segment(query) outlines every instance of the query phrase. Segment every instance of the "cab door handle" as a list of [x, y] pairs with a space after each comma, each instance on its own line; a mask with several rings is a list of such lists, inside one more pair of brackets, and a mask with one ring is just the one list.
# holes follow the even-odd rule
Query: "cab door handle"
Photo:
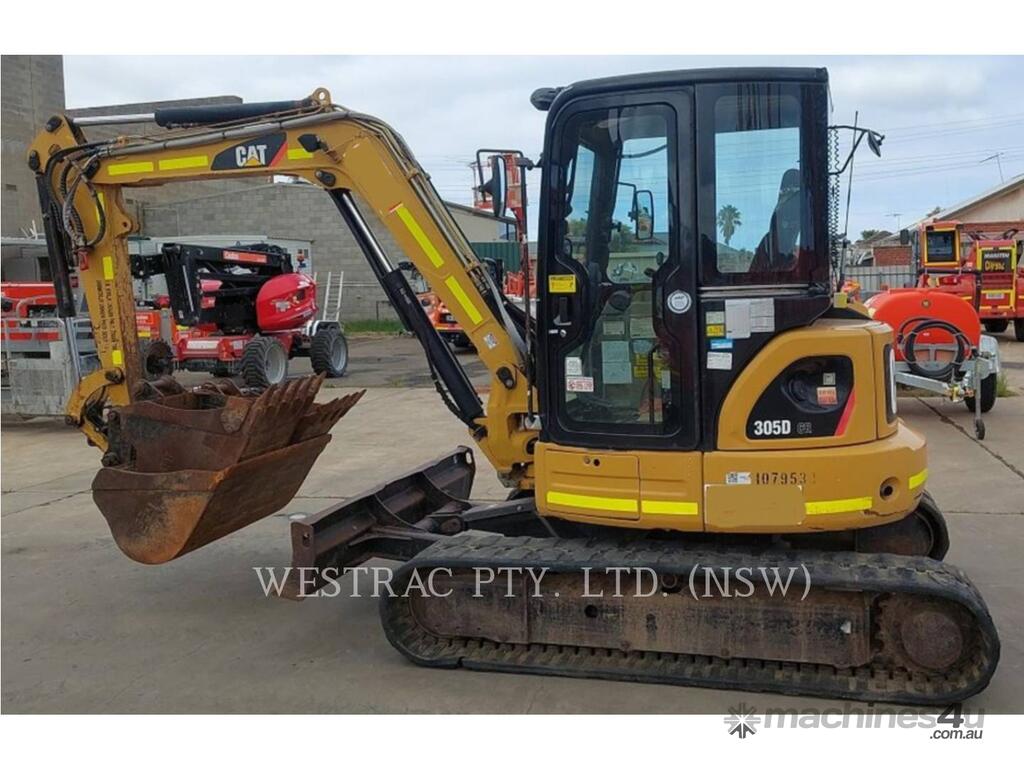
[[558, 296], [556, 305], [557, 309], [552, 320], [552, 325], [560, 327], [567, 327], [572, 325], [573, 321], [571, 313], [571, 305], [568, 296]]

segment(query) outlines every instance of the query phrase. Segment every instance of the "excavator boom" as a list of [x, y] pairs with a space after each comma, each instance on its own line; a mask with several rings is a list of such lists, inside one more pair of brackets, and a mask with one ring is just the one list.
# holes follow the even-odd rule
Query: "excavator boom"
[[[132, 384], [140, 380], [126, 239], [137, 227], [124, 208], [121, 190], [127, 187], [213, 179], [289, 175], [327, 190], [401, 317], [428, 348], [428, 357], [456, 414], [471, 428], [482, 450], [511, 485], [524, 475], [528, 460], [526, 445], [535, 434], [523, 426], [527, 402], [524, 339], [510, 312], [514, 311], [494, 284], [401, 137], [382, 121], [332, 105], [328, 91], [319, 88], [310, 98], [295, 102], [241, 105], [246, 109], [179, 109], [153, 115], [158, 124], [190, 126], [170, 131], [165, 137], [90, 143], [67, 117], [54, 117], [30, 149], [30, 163], [37, 171], [59, 292], [71, 265], [77, 266], [93, 316], [101, 370], [83, 379], [68, 407], [69, 417], [100, 447], [106, 449], [107, 440], [93, 404], [99, 392], [106, 405], [128, 405]], [[422, 329], [422, 312], [396, 262], [383, 249], [359, 206], [367, 205], [386, 226], [404, 254], [410, 255], [465, 331], [494, 377], [487, 412], [452, 354]], [[64, 312], [74, 312], [59, 296]]]

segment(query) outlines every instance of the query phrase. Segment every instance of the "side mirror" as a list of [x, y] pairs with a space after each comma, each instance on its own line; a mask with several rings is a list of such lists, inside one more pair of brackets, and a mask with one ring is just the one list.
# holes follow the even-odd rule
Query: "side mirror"
[[901, 246], [905, 246], [910, 245], [911, 240], [910, 233], [908, 229], [901, 229], [899, 235], [899, 241]]
[[881, 145], [884, 140], [884, 136], [874, 131], [868, 130], [867, 135], [868, 144], [870, 149], [876, 156], [881, 157]]
[[643, 241], [654, 239], [654, 204], [653, 193], [649, 190], [634, 190], [631, 218], [634, 220], [634, 232], [636, 240]]
[[496, 217], [502, 217], [505, 212], [505, 170], [503, 157], [499, 155], [492, 155], [489, 159], [491, 174], [490, 179], [479, 187], [479, 191], [491, 198], [493, 212]]

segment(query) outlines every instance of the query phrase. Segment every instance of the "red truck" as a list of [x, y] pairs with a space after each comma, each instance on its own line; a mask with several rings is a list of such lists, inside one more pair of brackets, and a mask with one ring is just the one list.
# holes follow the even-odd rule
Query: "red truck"
[[1016, 339], [1024, 342], [1024, 264], [1022, 260], [1024, 221], [973, 223], [954, 221], [936, 221], [921, 226], [912, 240], [918, 269], [918, 285], [954, 295], [972, 304], [986, 330], [991, 333], [1002, 333], [1012, 322]]

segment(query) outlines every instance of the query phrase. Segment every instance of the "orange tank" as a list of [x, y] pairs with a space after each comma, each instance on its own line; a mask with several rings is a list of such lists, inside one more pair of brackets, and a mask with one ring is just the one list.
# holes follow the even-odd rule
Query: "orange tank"
[[[957, 328], [969, 341], [972, 347], [977, 347], [980, 341], [981, 325], [978, 316], [971, 303], [944, 291], [928, 288], [903, 288], [890, 290], [874, 295], [865, 303], [872, 318], [884, 322], [894, 329], [898, 342], [901, 334], [905, 335], [923, 320], [941, 320]], [[932, 345], [949, 345], [954, 343], [953, 334], [940, 328], [930, 328], [920, 332], [918, 343]], [[895, 350], [897, 360], [902, 360], [902, 344], [896, 343]]]

